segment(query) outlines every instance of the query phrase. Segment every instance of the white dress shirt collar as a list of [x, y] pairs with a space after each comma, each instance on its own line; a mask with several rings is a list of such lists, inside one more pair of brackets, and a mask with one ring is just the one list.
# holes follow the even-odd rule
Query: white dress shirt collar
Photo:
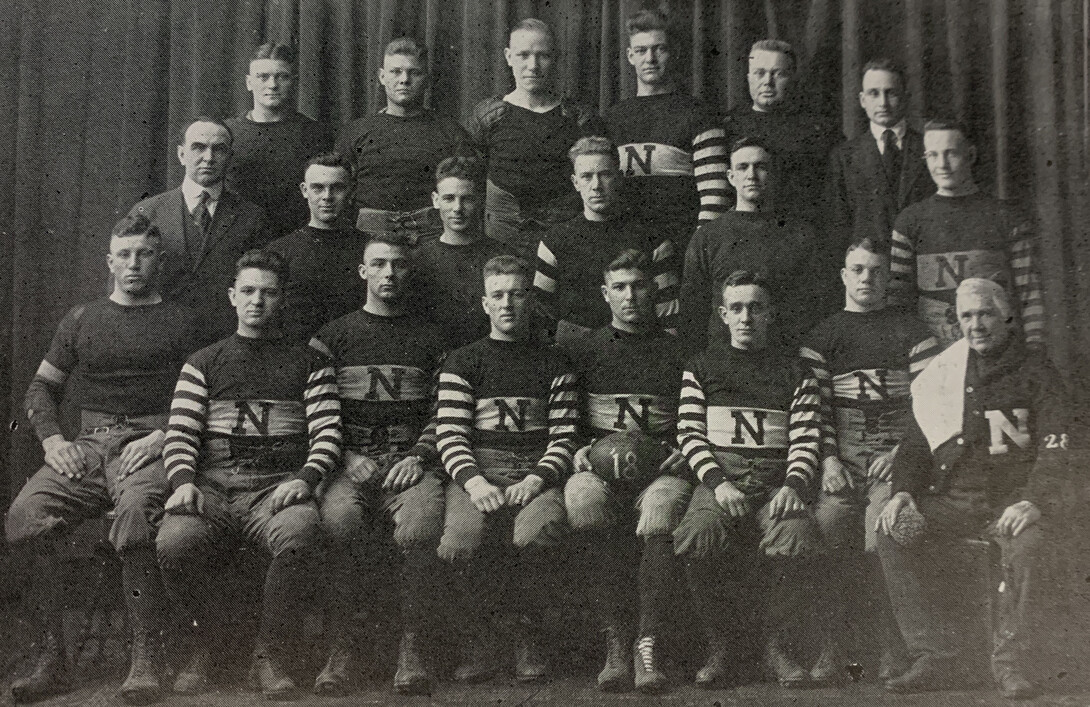
[[222, 181], [208, 187], [204, 187], [191, 180], [187, 175], [183, 180], [181, 187], [187, 210], [191, 213], [196, 206], [202, 191], [208, 192], [209, 196], [206, 206], [210, 215], [214, 216], [217, 204], [222, 194], [223, 188], [223, 183]]
[[898, 149], [904, 151], [903, 142], [907, 127], [907, 121], [903, 118], [899, 123], [890, 128], [885, 127], [872, 122], [869, 123], [871, 134], [876, 141], [880, 153], [884, 154], [884, 145], [883, 134], [888, 129], [894, 132]]

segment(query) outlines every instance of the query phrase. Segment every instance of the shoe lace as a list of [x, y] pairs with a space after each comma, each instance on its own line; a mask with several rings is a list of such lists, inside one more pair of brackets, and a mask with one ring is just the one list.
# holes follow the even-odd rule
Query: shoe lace
[[651, 672], [655, 671], [655, 666], [654, 645], [655, 641], [654, 637], [649, 636], [640, 638], [637, 644], [637, 652], [644, 671]]

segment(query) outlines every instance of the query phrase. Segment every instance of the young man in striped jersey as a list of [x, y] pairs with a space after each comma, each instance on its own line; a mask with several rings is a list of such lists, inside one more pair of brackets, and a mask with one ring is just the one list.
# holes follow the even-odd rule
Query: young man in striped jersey
[[[845, 289], [845, 308], [811, 331], [800, 353], [813, 368], [821, 389], [823, 406], [822, 491], [814, 511], [829, 552], [824, 561], [827, 593], [822, 624], [826, 631], [824, 649], [810, 676], [819, 684], [836, 680], [842, 675], [840, 635], [835, 627], [846, 626], [848, 606], [862, 607], [860, 618], [873, 624], [881, 647], [880, 677], [888, 680], [907, 669], [905, 648], [892, 614], [875, 547], [874, 524], [890, 495], [889, 472], [896, 449], [910, 416], [910, 382], [940, 350], [939, 343], [917, 317], [886, 306], [886, 294], [889, 277], [889, 258], [880, 243], [866, 237], [848, 247], [841, 276]], [[868, 554], [866, 567], [860, 562], [865, 549]], [[857, 587], [865, 587], [865, 594], [851, 593]]]
[[188, 665], [177, 675], [174, 692], [193, 695], [206, 689], [213, 632], [225, 625], [218, 577], [224, 551], [232, 551], [244, 540], [265, 550], [273, 557], [265, 578], [260, 623], [249, 682], [272, 699], [293, 695], [295, 685], [282, 665], [301, 622], [300, 611], [312, 580], [322, 543], [321, 522], [313, 493], [319, 482], [333, 471], [340, 458], [341, 428], [336, 375], [330, 360], [304, 345], [284, 340], [275, 325], [288, 275], [284, 259], [273, 252], [252, 250], [245, 253], [236, 265], [236, 279], [228, 294], [239, 319], [235, 334], [193, 354], [182, 369], [175, 392], [163, 457], [171, 490], [157, 546], [166, 589], [177, 606], [193, 620], [196, 647]]
[[601, 291], [611, 310], [612, 321], [575, 343], [570, 350], [578, 376], [582, 407], [582, 437], [589, 442], [575, 455], [575, 473], [565, 484], [565, 500], [570, 526], [585, 545], [591, 564], [591, 579], [607, 640], [607, 662], [598, 677], [598, 687], [609, 692], [628, 689], [632, 676], [629, 666], [627, 606], [631, 604], [631, 532], [644, 539], [639, 569], [640, 628], [635, 647], [635, 686], [643, 692], [658, 692], [668, 683], [655, 654], [655, 642], [665, 631], [675, 593], [674, 578], [681, 574], [674, 558], [672, 536], [693, 492], [685, 460], [677, 449], [660, 467], [661, 474], [635, 497], [613, 491], [592, 469], [587, 455], [594, 440], [622, 430], [641, 431], [673, 447], [676, 443], [676, 410], [685, 358], [677, 337], [662, 330], [655, 316], [650, 265], [645, 254], [635, 250], [625, 250], [606, 267]]
[[614, 104], [603, 116], [609, 135], [617, 145], [630, 202], [638, 208], [643, 219], [670, 236], [682, 254], [698, 222], [717, 218], [731, 206], [726, 175], [729, 165], [724, 132], [713, 109], [702, 101], [678, 90], [673, 66], [670, 30], [666, 16], [658, 10], [644, 9], [632, 15], [626, 22], [629, 44], [625, 54], [635, 71], [637, 95]]
[[904, 209], [895, 220], [891, 248], [891, 293], [897, 305], [916, 310], [945, 348], [962, 337], [955, 306], [955, 290], [962, 280], [975, 277], [1003, 279], [1015, 296], [1017, 317], [1027, 343], [1035, 347], [1044, 345], [1046, 316], [1040, 278], [1035, 261], [1032, 224], [1011, 205], [981, 192], [971, 173], [977, 152], [965, 129], [955, 122], [932, 120], [924, 128], [924, 156], [937, 193]]
[[331, 540], [331, 598], [328, 619], [333, 635], [330, 657], [314, 686], [319, 694], [344, 694], [349, 683], [350, 664], [357, 650], [355, 634], [349, 625], [357, 605], [369, 553], [373, 554], [375, 539], [367, 542], [376, 512], [393, 526], [392, 537], [405, 559], [401, 572], [402, 636], [394, 688], [405, 694], [427, 693], [431, 681], [420, 653], [438, 603], [435, 596], [438, 579], [436, 551], [443, 524], [443, 485], [434, 438], [434, 428], [429, 428], [435, 380], [444, 350], [444, 336], [431, 321], [408, 313], [408, 286], [412, 266], [409, 239], [402, 234], [377, 233], [367, 242], [359, 270], [368, 291], [363, 307], [322, 327], [310, 346], [335, 362], [344, 429], [344, 466], [326, 481], [319, 493], [322, 518]]
[[543, 237], [537, 248], [537, 270], [533, 283], [548, 317], [554, 321], [557, 343], [562, 344], [572, 341], [609, 322], [609, 315], [601, 304], [598, 291], [601, 274], [619, 253], [630, 248], [645, 252], [651, 261], [656, 316], [672, 327], [679, 311], [678, 292], [680, 273], [679, 256], [674, 243], [668, 235], [624, 213], [620, 199], [621, 175], [616, 148], [608, 139], [588, 136], [577, 141], [568, 152], [572, 167], [571, 182], [582, 198], [583, 214], [554, 228]]
[[[84, 520], [98, 517], [112, 508], [116, 517], [110, 527], [110, 540], [122, 561], [123, 590], [133, 637], [130, 672], [119, 692], [126, 701], [146, 704], [160, 695], [158, 664], [164, 593], [154, 553], [155, 535], [167, 489], [161, 460], [170, 392], [185, 358], [199, 343], [195, 313], [161, 298], [158, 278], [164, 254], [161, 234], [146, 218], [139, 216], [121, 220], [111, 236], [107, 262], [114, 279], [111, 296], [76, 306], [65, 315], [26, 393], [24, 409], [44, 452], [44, 465], [22, 486], [5, 519], [6, 539], [12, 551], [31, 559], [28, 596], [38, 615], [41, 651], [32, 673], [11, 684], [13, 702], [29, 702], [67, 689], [70, 683], [63, 627], [64, 592], [63, 569], [58, 552], [68, 534]], [[76, 399], [80, 434], [68, 441], [58, 422], [66, 385]]]
[[769, 346], [772, 297], [762, 276], [739, 270], [725, 279], [719, 313], [730, 334], [730, 343], [714, 343], [689, 361], [684, 374], [678, 420], [678, 440], [683, 454], [700, 481], [674, 537], [675, 552], [683, 557], [699, 618], [709, 642], [709, 660], [696, 676], [697, 685], [710, 688], [727, 679], [738, 679], [739, 634], [744, 632], [745, 600], [754, 596], [763, 596], [765, 655], [769, 672], [786, 688], [805, 687], [810, 676], [790, 654], [788, 643], [805, 645], [813, 611], [808, 589], [812, 582], [815, 554], [820, 551], [820, 531], [805, 504], [815, 493], [821, 438], [820, 390], [812, 371], [796, 358]]
[[491, 320], [491, 335], [450, 354], [441, 371], [438, 398], [438, 448], [452, 483], [447, 484], [445, 524], [438, 555], [455, 566], [458, 610], [465, 624], [462, 662], [454, 675], [457, 680], [471, 682], [488, 679], [496, 670], [491, 615], [516, 614], [521, 625], [515, 677], [524, 682], [545, 677], [549, 669], [539, 644], [542, 605], [552, 593], [544, 550], [558, 545], [566, 534], [566, 513], [559, 485], [570, 467], [577, 424], [577, 391], [568, 358], [556, 349], [538, 344], [531, 335], [530, 317], [533, 300], [530, 267], [515, 256], [498, 256], [485, 264], [483, 305]]

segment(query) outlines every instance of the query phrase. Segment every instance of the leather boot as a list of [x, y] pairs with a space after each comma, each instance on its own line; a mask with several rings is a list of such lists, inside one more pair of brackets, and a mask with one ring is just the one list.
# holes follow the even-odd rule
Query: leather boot
[[404, 632], [401, 638], [399, 649], [397, 668], [394, 678], [394, 685], [397, 692], [406, 695], [430, 694], [431, 681], [425, 663], [419, 654], [418, 643], [418, 634], [411, 632]]
[[184, 695], [197, 695], [206, 691], [209, 683], [208, 676], [211, 659], [211, 651], [206, 642], [202, 641], [194, 650], [187, 664], [176, 676], [173, 686], [173, 692]]
[[655, 652], [655, 638], [651, 636], [646, 636], [638, 639], [634, 645], [633, 654], [633, 660], [636, 689], [645, 694], [655, 694], [662, 691], [667, 686], [668, 682], [666, 675], [660, 670]]
[[797, 689], [807, 686], [810, 680], [810, 674], [784, 652], [780, 642], [780, 635], [778, 631], [770, 631], [766, 639], [765, 648], [766, 665], [771, 675], [775, 677], [781, 686], [788, 689]]
[[627, 640], [623, 639], [619, 630], [612, 626], [607, 626], [604, 630], [606, 640], [607, 654], [604, 666], [597, 678], [598, 689], [608, 692], [618, 692], [627, 690], [632, 681], [631, 662], [629, 657]]
[[540, 636], [537, 628], [527, 621], [523, 619], [519, 637], [516, 660], [515, 675], [516, 679], [521, 682], [532, 682], [545, 678], [548, 673], [548, 664], [540, 644]]
[[496, 671], [495, 644], [494, 635], [487, 629], [483, 631], [476, 630], [465, 632], [462, 639], [460, 664], [455, 671], [454, 678], [457, 682], [472, 683], [477, 683], [486, 681], [492, 678]]
[[262, 647], [258, 647], [254, 652], [249, 677], [250, 689], [259, 690], [268, 698], [274, 700], [291, 699], [295, 696], [296, 688], [294, 682], [281, 666], [279, 660]]
[[315, 680], [313, 691], [317, 695], [338, 696], [348, 695], [351, 687], [350, 667], [353, 652], [349, 641], [340, 634], [334, 640], [326, 664]]
[[810, 672], [810, 679], [817, 685], [828, 686], [841, 684], [844, 678], [843, 663], [835, 641], [830, 634], [826, 634], [823, 639], [823, 644], [821, 652]]
[[128, 704], [143, 705], [157, 701], [160, 697], [161, 689], [158, 672], [159, 656], [159, 635], [139, 626], [133, 626], [130, 669], [127, 677], [118, 692]]
[[12, 683], [11, 692], [13, 702], [18, 703], [32, 702], [54, 694], [65, 692], [70, 688], [70, 678], [67, 665], [63, 636], [59, 629], [46, 632], [37, 661], [33, 670], [28, 676], [17, 679]]
[[719, 641], [710, 645], [707, 660], [704, 665], [696, 674], [695, 683], [699, 688], [711, 689], [720, 686], [726, 681], [729, 673], [727, 650], [725, 645]]
[[123, 553], [123, 587], [132, 633], [130, 670], [118, 693], [129, 704], [147, 704], [158, 700], [161, 692], [159, 677], [161, 646], [160, 614], [163, 590], [158, 567], [153, 551], [149, 547]]

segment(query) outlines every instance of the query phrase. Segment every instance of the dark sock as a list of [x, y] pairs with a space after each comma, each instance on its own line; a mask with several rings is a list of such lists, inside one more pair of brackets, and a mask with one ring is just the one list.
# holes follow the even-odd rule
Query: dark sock
[[681, 573], [681, 564], [676, 557], [673, 550], [673, 537], [668, 534], [651, 535], [645, 539], [639, 570], [640, 614], [640, 636], [661, 636], [670, 622], [670, 613], [676, 607], [671, 601], [676, 598], [677, 578]]

